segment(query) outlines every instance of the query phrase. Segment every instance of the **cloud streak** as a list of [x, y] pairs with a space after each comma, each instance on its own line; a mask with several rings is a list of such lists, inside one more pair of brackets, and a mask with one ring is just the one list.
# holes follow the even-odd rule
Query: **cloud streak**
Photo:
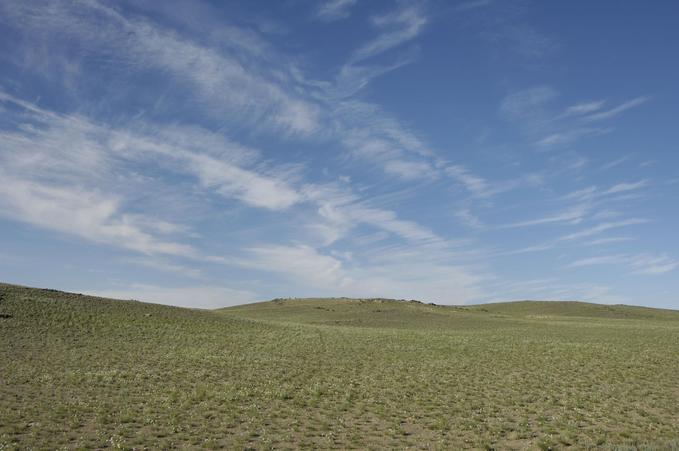
[[420, 4], [408, 4], [392, 12], [379, 16], [373, 18], [374, 25], [380, 30], [380, 34], [374, 39], [356, 50], [350, 60], [352, 64], [375, 56], [413, 39], [420, 34], [427, 22], [426, 18], [422, 13]]
[[633, 274], [642, 275], [653, 275], [664, 274], [673, 271], [679, 266], [679, 262], [674, 259], [664, 255], [639, 254], [635, 255], [623, 254], [605, 255], [576, 260], [568, 266], [573, 268], [600, 265], [623, 265], [631, 268]]
[[592, 114], [585, 117], [585, 120], [590, 121], [596, 121], [607, 120], [618, 116], [624, 112], [634, 108], [643, 104], [650, 100], [650, 96], [641, 96], [628, 101], [623, 103], [618, 106], [602, 112]]
[[[251, 121], [264, 122], [274, 128], [308, 135], [318, 128], [318, 108], [311, 99], [305, 99], [284, 88], [272, 77], [240, 61], [236, 55], [225, 50], [200, 45], [141, 17], [130, 18], [122, 15], [115, 9], [95, 0], [77, 5], [63, 2], [51, 4], [50, 8], [32, 7], [28, 5], [6, 4], [2, 10], [5, 16], [12, 24], [32, 33], [34, 39], [62, 36], [76, 40], [82, 45], [85, 58], [95, 54], [104, 56], [132, 73], [140, 73], [151, 70], [162, 76], [169, 73], [174, 82], [184, 84], [206, 107], [200, 110], [218, 118], [228, 114], [234, 122]], [[243, 42], [241, 38], [233, 42]]]
[[564, 235], [557, 240], [562, 241], [568, 241], [588, 237], [594, 235], [613, 229], [617, 228], [643, 224], [650, 222], [650, 220], [642, 218], [632, 218], [624, 220], [611, 222], [607, 222], [570, 234]]
[[357, 0], [326, 0], [319, 5], [316, 11], [315, 17], [325, 22], [330, 22], [346, 18], [350, 15], [350, 10], [357, 2]]
[[[103, 195], [89, 190], [44, 184], [16, 179], [8, 174], [0, 172], [4, 182], [0, 187], [0, 214], [18, 220], [40, 227], [82, 237], [91, 241], [121, 247], [146, 254], [163, 254], [187, 257], [194, 257], [198, 254], [195, 249], [188, 245], [158, 240], [132, 217], [121, 212], [120, 200]], [[144, 224], [150, 222], [151, 218], [145, 218]]]

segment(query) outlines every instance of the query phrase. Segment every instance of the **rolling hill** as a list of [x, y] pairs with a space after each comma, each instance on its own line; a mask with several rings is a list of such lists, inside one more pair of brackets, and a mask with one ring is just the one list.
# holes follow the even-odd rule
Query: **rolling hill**
[[554, 302], [521, 302], [459, 307], [437, 306], [413, 301], [334, 299], [277, 300], [211, 311], [187, 309], [0, 284], [0, 449], [55, 448], [225, 448], [229, 449], [408, 448], [543, 449], [553, 448], [678, 449], [677, 428], [679, 421], [679, 312], [636, 307]]

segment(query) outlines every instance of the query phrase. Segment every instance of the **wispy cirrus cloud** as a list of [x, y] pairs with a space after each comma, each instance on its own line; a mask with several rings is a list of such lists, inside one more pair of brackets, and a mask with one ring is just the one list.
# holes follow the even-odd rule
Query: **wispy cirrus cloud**
[[586, 258], [574, 261], [568, 266], [573, 268], [578, 267], [600, 265], [622, 265], [631, 268], [633, 274], [645, 275], [664, 274], [672, 271], [679, 267], [679, 261], [676, 260], [666, 255], [638, 254], [634, 255], [626, 254], [616, 254], [614, 255], [605, 255]]
[[618, 106], [605, 111], [594, 113], [589, 115], [584, 118], [587, 121], [598, 121], [610, 119], [620, 115], [621, 114], [626, 111], [641, 105], [645, 103], [650, 100], [650, 96], [642, 96], [630, 100], [623, 103]]
[[330, 22], [346, 18], [350, 15], [350, 9], [356, 4], [358, 0], [327, 0], [319, 4], [314, 15], [314, 17], [325, 22]]
[[521, 126], [526, 128], [529, 132], [538, 131], [544, 128], [549, 119], [546, 107], [550, 102], [558, 96], [558, 92], [550, 86], [546, 85], [542, 85], [508, 94], [502, 101], [500, 107], [501, 114], [507, 119], [518, 122]]
[[448, 179], [462, 186], [474, 197], [489, 197], [510, 190], [527, 181], [501, 182], [491, 182], [474, 173], [468, 168], [459, 164], [452, 164], [438, 157], [437, 153], [433, 150], [405, 125], [387, 114], [374, 105], [358, 101], [343, 101], [335, 108], [339, 122], [336, 133], [350, 155], [358, 159], [371, 162], [379, 167], [387, 174], [406, 181]]
[[189, 150], [171, 141], [163, 140], [153, 136], [149, 137], [140, 137], [124, 132], [115, 134], [111, 137], [112, 145], [117, 151], [140, 158], [150, 155], [154, 155], [170, 164], [169, 168], [193, 175], [197, 178], [202, 186], [227, 198], [235, 198], [251, 206], [276, 210], [288, 208], [301, 200], [300, 196], [293, 187], [282, 180], [249, 169], [245, 169], [204, 152]]
[[401, 67], [414, 61], [412, 54], [401, 55], [391, 62], [385, 63], [369, 63], [368, 60], [416, 38], [425, 27], [427, 20], [419, 3], [401, 5], [394, 10], [385, 14], [373, 17], [372, 22], [379, 35], [356, 49], [339, 71], [334, 84], [326, 87], [325, 92], [335, 135], [350, 155], [379, 164], [386, 173], [408, 180], [423, 179], [435, 173], [431, 160], [433, 152], [409, 127], [385, 112], [377, 105], [358, 100], [355, 95], [374, 78]]
[[[296, 190], [274, 176], [241, 167], [258, 159], [257, 152], [234, 145], [224, 138], [196, 128], [176, 139], [175, 130], [150, 127], [123, 130], [93, 122], [81, 116], [57, 114], [1, 92], [0, 101], [14, 111], [13, 120], [0, 129], [0, 158], [4, 182], [1, 187], [0, 214], [44, 228], [81, 237], [91, 241], [128, 249], [147, 254], [163, 254], [192, 258], [202, 258], [194, 246], [166, 240], [164, 236], [185, 237], [191, 235], [189, 227], [138, 210], [138, 193], [146, 192], [150, 186], [144, 178], [140, 178], [129, 166], [153, 162], [161, 170], [195, 177], [203, 189], [254, 207], [274, 210], [287, 208], [302, 199]], [[166, 209], [147, 203], [143, 205], [161, 214], [167, 214]], [[193, 136], [191, 143], [181, 142], [188, 136]], [[152, 189], [159, 190], [158, 178]]]
[[383, 75], [415, 62], [418, 54], [416, 51], [408, 51], [400, 54], [389, 63], [375, 64], [346, 64], [342, 66], [336, 77], [335, 83], [330, 89], [330, 96], [337, 98], [348, 98], [356, 94], [364, 88], [375, 79]]
[[580, 103], [567, 107], [566, 110], [557, 118], [563, 118], [575, 116], [579, 116], [589, 114], [601, 109], [605, 105], [606, 101], [604, 100], [597, 100], [588, 102]]
[[[312, 99], [294, 94], [251, 58], [245, 62], [238, 57], [241, 48], [231, 51], [199, 44], [141, 17], [124, 16], [107, 4], [94, 1], [78, 5], [62, 2], [53, 3], [44, 8], [20, 4], [4, 4], [2, 12], [11, 25], [21, 27], [23, 31], [32, 33], [32, 40], [48, 39], [53, 36], [76, 39], [82, 47], [80, 57], [86, 61], [94, 56], [107, 58], [123, 70], [122, 75], [141, 74], [152, 69], [171, 77], [173, 83], [180, 83], [190, 90], [193, 100], [200, 99], [202, 113], [223, 118], [227, 114], [233, 122], [263, 121], [275, 129], [304, 134], [313, 133], [318, 126], [318, 107]], [[252, 46], [250, 40], [243, 45]], [[241, 38], [232, 42], [244, 42]], [[181, 97], [181, 91], [177, 91], [177, 97]], [[249, 56], [253, 53], [246, 47]]]
[[624, 242], [633, 240], [633, 237], [620, 236], [618, 237], [611, 237], [601, 238], [585, 242], [582, 244], [589, 246], [605, 245], [607, 244]]
[[608, 195], [622, 193], [631, 191], [635, 191], [648, 186], [648, 180], [642, 180], [637, 182], [626, 182], [620, 183], [615, 185], [603, 192], [603, 195]]
[[479, 9], [478, 18], [481, 24], [479, 35], [492, 45], [492, 52], [501, 49], [502, 55], [507, 56], [514, 61], [518, 55], [524, 62], [535, 63], [545, 58], [559, 48], [559, 41], [549, 34], [545, 32], [526, 16], [532, 10], [520, 4], [486, 1], [474, 1], [462, 2], [454, 9], [458, 12], [469, 12]]
[[461, 12], [473, 10], [487, 7], [493, 4], [493, 0], [469, 0], [471, 1], [466, 1], [459, 3], [454, 7], [455, 11]]
[[[622, 182], [603, 189], [596, 186], [589, 186], [557, 197], [553, 202], [571, 204], [555, 212], [531, 219], [499, 225], [495, 227], [501, 230], [540, 226], [572, 226], [588, 224], [585, 228], [579, 231], [560, 235], [550, 239], [545, 239], [536, 244], [523, 245], [517, 249], [501, 251], [495, 255], [513, 255], [553, 250], [564, 245], [582, 240], [617, 228], [648, 223], [651, 220], [644, 218], [626, 218], [623, 212], [606, 208], [610, 204], [620, 205], [621, 196], [628, 196], [633, 192], [641, 190], [647, 186], [647, 180], [635, 182]], [[585, 242], [582, 244], [595, 245], [601, 245], [630, 240], [630, 237], [621, 238], [609, 237], [604, 237]]]
[[573, 206], [556, 213], [533, 219], [501, 225], [499, 228], [516, 228], [549, 224], [563, 223], [574, 224], [578, 224], [584, 219], [586, 214], [592, 209], [592, 206], [586, 203], [582, 203]]
[[[78, 116], [60, 115], [3, 93], [4, 103], [17, 107], [17, 122], [0, 133], [5, 138], [0, 146], [2, 162], [20, 177], [5, 188], [5, 199], [0, 205], [12, 218], [93, 241], [121, 247], [147, 254], [165, 254], [229, 265], [236, 264], [234, 259], [209, 258], [192, 246], [158, 239], [163, 235], [191, 235], [191, 230], [184, 225], [130, 211], [131, 198], [125, 198], [125, 193], [137, 191], [134, 173], [129, 173], [129, 164], [153, 164], [161, 171], [195, 179], [193, 188], [234, 200], [254, 208], [282, 210], [301, 204], [317, 206], [317, 219], [309, 219], [309, 226], [325, 234], [327, 245], [343, 237], [358, 225], [366, 225], [419, 245], [446, 247], [446, 241], [416, 222], [402, 219], [393, 211], [375, 207], [363, 201], [347, 188], [307, 185], [297, 188], [281, 179], [264, 166], [257, 151], [234, 144], [223, 136], [196, 127], [179, 129], [148, 124], [137, 124], [133, 127], [116, 128]], [[102, 182], [110, 189], [125, 185], [117, 197], [94, 194]], [[169, 262], [158, 263], [156, 258], [148, 266], [169, 271], [181, 270], [182, 266]], [[306, 258], [320, 253], [308, 244], [295, 247]], [[407, 142], [407, 136], [400, 132], [394, 135]], [[36, 176], [44, 178], [42, 185], [35, 181]], [[264, 248], [249, 252], [261, 255]]]
[[315, 249], [307, 245], [273, 245], [269, 244], [252, 247], [246, 250], [247, 256], [240, 261], [240, 265], [261, 270], [282, 273], [306, 285], [311, 285], [317, 288], [340, 288], [351, 282], [342, 267], [342, 263], [334, 257], [322, 254]]
[[643, 224], [651, 222], [650, 220], [643, 218], [630, 218], [625, 220], [617, 221], [605, 222], [585, 229], [580, 231], [562, 236], [557, 241], [567, 241], [574, 240], [591, 236], [613, 229], [617, 228]]
[[455, 212], [455, 217], [463, 224], [471, 228], [476, 229], [483, 229], [485, 226], [480, 218], [473, 213], [469, 208], [465, 208], [459, 210]]
[[480, 286], [483, 276], [472, 272], [468, 267], [432, 261], [426, 251], [410, 250], [405, 254], [392, 250], [381, 253], [379, 264], [362, 264], [343, 261], [334, 256], [325, 254], [305, 245], [284, 246], [278, 245], [261, 245], [250, 249], [249, 254], [239, 263], [244, 266], [278, 273], [303, 286], [315, 288], [315, 293], [328, 293], [335, 296], [339, 295], [359, 297], [387, 296], [397, 298], [408, 298], [447, 303], [464, 303], [478, 300], [483, 292]]
[[621, 157], [613, 160], [603, 165], [601, 168], [602, 171], [606, 171], [621, 165], [631, 159], [631, 155], [625, 155]]
[[163, 254], [186, 257], [195, 257], [198, 253], [192, 246], [175, 242], [165, 241], [154, 236], [148, 225], [154, 221], [146, 216], [140, 224], [135, 218], [125, 214], [120, 199], [86, 189], [30, 181], [17, 179], [6, 173], [0, 172], [4, 182], [0, 187], [0, 215], [31, 224], [43, 228], [81, 237], [94, 242], [117, 246], [146, 254]]
[[300, 200], [296, 191], [280, 179], [242, 167], [246, 163], [252, 163], [257, 157], [257, 152], [235, 144], [222, 136], [197, 128], [177, 130], [173, 127], [133, 126], [124, 130], [93, 122], [81, 116], [57, 114], [3, 93], [0, 101], [17, 106], [18, 120], [13, 129], [0, 130], [0, 134], [3, 138], [1, 160], [6, 167], [17, 174], [39, 175], [64, 182], [84, 184], [99, 183], [114, 172], [126, 173], [126, 164], [130, 161], [140, 162], [152, 161], [167, 169], [196, 176], [205, 188], [211, 189], [228, 198], [235, 198], [253, 206], [272, 209], [286, 208]]
[[570, 144], [586, 136], [595, 136], [610, 133], [611, 129], [607, 128], [580, 127], [576, 128], [552, 133], [536, 141], [536, 144], [544, 148], [548, 148], [554, 146]]
[[613, 185], [606, 189], [601, 189], [594, 185], [568, 193], [560, 198], [561, 200], [582, 202], [587, 201], [596, 201], [600, 203], [607, 199], [614, 198], [615, 195], [634, 191], [638, 191], [648, 186], [650, 181], [646, 180], [640, 180], [635, 182], [623, 182]]
[[365, 44], [355, 51], [350, 59], [350, 63], [355, 63], [375, 56], [400, 45], [415, 38], [423, 29], [427, 23], [427, 19], [422, 11], [422, 5], [419, 3], [410, 3], [388, 13], [373, 18], [373, 23], [381, 33], [377, 37]]
[[307, 199], [315, 203], [318, 207], [317, 211], [324, 227], [334, 231], [333, 235], [337, 240], [359, 224], [366, 224], [414, 243], [424, 244], [429, 243], [444, 243], [444, 240], [430, 230], [415, 222], [402, 219], [393, 211], [375, 207], [345, 189], [339, 189], [335, 186], [321, 186], [309, 185], [303, 191]]
[[580, 103], [566, 107], [561, 113], [556, 112], [555, 102], [560, 96], [558, 91], [549, 85], [541, 85], [515, 92], [507, 95], [500, 104], [500, 112], [503, 117], [519, 126], [526, 135], [538, 146], [546, 149], [558, 146], [569, 145], [583, 138], [610, 133], [614, 129], [610, 126], [596, 126], [587, 124], [613, 119], [625, 112], [650, 100], [650, 96], [638, 97], [623, 103], [616, 107], [603, 110], [608, 101], [603, 99]]
[[466, 168], [460, 165], [450, 165], [445, 168], [444, 172], [465, 187], [473, 195], [477, 197], [487, 197], [493, 194], [493, 190], [485, 179], [473, 174]]

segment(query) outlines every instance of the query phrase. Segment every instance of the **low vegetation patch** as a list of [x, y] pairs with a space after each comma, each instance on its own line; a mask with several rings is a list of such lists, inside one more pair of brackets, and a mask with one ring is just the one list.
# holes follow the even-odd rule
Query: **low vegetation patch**
[[679, 312], [566, 303], [516, 303], [454, 308], [409, 301], [329, 299], [281, 300], [214, 311], [191, 310], [129, 301], [120, 301], [0, 284], [0, 449], [181, 448], [278, 449], [354, 448], [473, 449], [679, 449]]

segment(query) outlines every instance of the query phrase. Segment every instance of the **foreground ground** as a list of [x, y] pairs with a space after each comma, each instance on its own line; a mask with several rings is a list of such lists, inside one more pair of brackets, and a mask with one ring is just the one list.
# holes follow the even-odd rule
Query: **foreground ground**
[[215, 311], [189, 310], [128, 301], [118, 301], [0, 284], [0, 450], [38, 448], [255, 448], [414, 448], [547, 449], [552, 448], [679, 449], [679, 312], [628, 307], [570, 303], [512, 303], [463, 308], [442, 307], [404, 301], [282, 300]]

